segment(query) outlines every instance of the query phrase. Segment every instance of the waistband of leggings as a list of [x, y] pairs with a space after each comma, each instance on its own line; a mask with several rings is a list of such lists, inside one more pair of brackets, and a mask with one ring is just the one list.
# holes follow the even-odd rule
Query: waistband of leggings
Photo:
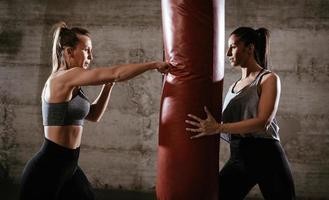
[[79, 147], [75, 149], [70, 149], [60, 145], [46, 138], [44, 138], [44, 141], [41, 148], [41, 152], [50, 156], [59, 156], [61, 159], [66, 160], [77, 160], [79, 156], [80, 148], [81, 147]]

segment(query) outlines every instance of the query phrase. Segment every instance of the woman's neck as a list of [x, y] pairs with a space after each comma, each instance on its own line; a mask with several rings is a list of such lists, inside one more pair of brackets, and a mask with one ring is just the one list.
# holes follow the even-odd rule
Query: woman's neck
[[254, 59], [251, 59], [247, 62], [246, 62], [244, 66], [241, 66], [241, 79], [244, 79], [250, 76], [255, 76], [253, 75], [258, 74], [259, 71], [263, 69], [262, 68]]

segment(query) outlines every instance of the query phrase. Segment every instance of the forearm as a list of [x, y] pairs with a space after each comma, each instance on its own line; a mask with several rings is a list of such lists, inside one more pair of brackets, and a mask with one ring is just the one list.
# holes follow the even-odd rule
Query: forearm
[[149, 63], [131, 64], [127, 64], [117, 65], [110, 67], [99, 67], [91, 69], [84, 69], [77, 67], [71, 69], [59, 76], [59, 82], [64, 83], [70, 88], [78, 86], [93, 85], [97, 85], [106, 84], [112, 82], [118, 82], [127, 80], [132, 78], [148, 70], [155, 69], [162, 70], [166, 67], [164, 63], [160, 62], [147, 62]]
[[267, 121], [262, 119], [254, 118], [252, 119], [244, 120], [239, 122], [229, 123], [220, 124], [218, 127], [218, 133], [223, 132], [223, 133], [236, 134], [247, 134], [252, 132], [256, 132], [265, 130], [267, 125]]
[[114, 83], [110, 83], [108, 84], [104, 84], [101, 91], [99, 95], [96, 99], [92, 104], [90, 108], [90, 111], [86, 119], [92, 121], [97, 122], [100, 120], [104, 113], [108, 105], [111, 93]]
[[127, 80], [132, 78], [144, 72], [152, 69], [156, 69], [156, 62], [149, 62], [147, 63], [135, 64], [131, 64], [114, 66], [113, 69], [113, 73], [115, 78], [115, 82], [118, 82]]

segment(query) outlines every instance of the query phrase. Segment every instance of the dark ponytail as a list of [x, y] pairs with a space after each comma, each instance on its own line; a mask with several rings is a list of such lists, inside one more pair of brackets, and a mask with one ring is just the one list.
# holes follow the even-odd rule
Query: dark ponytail
[[264, 28], [260, 28], [256, 30], [256, 32], [258, 36], [258, 40], [256, 46], [256, 51], [255, 53], [257, 57], [256, 58], [257, 62], [265, 69], [269, 68], [268, 67], [268, 63], [269, 47], [269, 37], [270, 35], [268, 30]]
[[243, 41], [246, 46], [253, 44], [255, 48], [254, 53], [254, 57], [257, 62], [262, 68], [266, 69], [268, 68], [269, 38], [269, 32], [268, 30], [264, 28], [260, 28], [256, 30], [252, 28], [248, 27], [240, 27], [235, 30], [230, 34], [232, 35], [236, 35], [242, 41]]

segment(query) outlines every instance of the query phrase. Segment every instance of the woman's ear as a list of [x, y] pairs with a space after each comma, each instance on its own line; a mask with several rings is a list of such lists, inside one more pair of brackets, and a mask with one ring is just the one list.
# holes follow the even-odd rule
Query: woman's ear
[[247, 48], [248, 48], [248, 53], [251, 55], [255, 54], [254, 53], [255, 48], [254, 44], [249, 44]]
[[65, 56], [69, 58], [73, 58], [74, 56], [73, 52], [73, 48], [71, 47], [66, 47], [64, 50], [64, 52]]

